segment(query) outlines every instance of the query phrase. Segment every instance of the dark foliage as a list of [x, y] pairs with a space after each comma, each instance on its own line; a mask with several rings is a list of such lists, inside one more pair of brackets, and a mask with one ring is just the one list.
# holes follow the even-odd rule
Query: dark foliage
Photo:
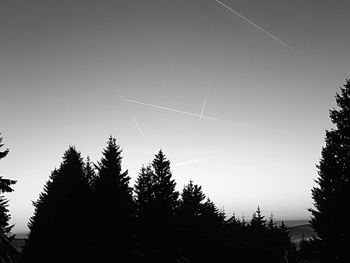
[[336, 128], [326, 131], [325, 145], [322, 150], [320, 162], [317, 167], [319, 176], [316, 182], [319, 185], [311, 190], [315, 208], [310, 210], [313, 216], [311, 222], [322, 242], [321, 259], [322, 262], [350, 262], [350, 230], [348, 222], [350, 221], [350, 207], [349, 203], [350, 197], [350, 80], [347, 80], [345, 85], [341, 89], [340, 93], [336, 95], [336, 102], [339, 108], [330, 110], [330, 117]]
[[175, 260], [177, 252], [177, 236], [175, 214], [178, 208], [178, 198], [179, 194], [175, 189], [176, 184], [172, 176], [170, 169], [170, 161], [168, 161], [161, 150], [156, 155], [151, 165], [142, 168], [135, 185], [135, 195], [136, 204], [139, 240], [142, 252], [146, 260], [150, 260], [160, 262], [171, 262]]
[[322, 249], [322, 242], [320, 239], [316, 238], [306, 239], [307, 238], [303, 238], [300, 242], [298, 252], [297, 250], [297, 255], [299, 259], [299, 262], [312, 263], [319, 263], [320, 261], [320, 253]]
[[63, 161], [58, 169], [54, 170], [40, 195], [38, 200], [34, 203], [35, 211], [28, 224], [30, 232], [23, 251], [22, 262], [85, 262], [91, 255], [91, 239], [89, 235], [90, 222], [89, 221], [90, 216], [89, 212], [90, 196], [89, 179], [84, 172], [84, 164], [79, 152], [73, 147], [69, 147], [63, 157]]
[[[9, 222], [11, 218], [8, 208], [8, 201], [3, 194], [3, 193], [12, 192], [13, 190], [10, 186], [16, 183], [16, 181], [8, 179], [6, 179], [1, 176], [0, 177], [0, 232], [4, 234], [8, 234], [10, 233], [13, 226], [14, 225], [9, 225]], [[1, 149], [3, 146], [2, 142], [3, 138], [1, 137], [0, 136], [0, 160], [5, 157], [6, 157], [9, 152], [9, 149], [4, 150], [6, 151], [1, 151]]]
[[278, 227], [271, 218], [267, 224], [259, 207], [249, 224], [233, 216], [227, 220], [224, 212], [219, 210], [212, 200], [206, 197], [200, 186], [190, 181], [183, 189], [180, 197], [175, 188], [176, 184], [170, 169], [170, 162], [160, 150], [156, 155], [152, 163], [146, 167], [142, 167], [134, 187], [134, 198], [129, 184], [128, 171], [122, 172], [121, 161], [121, 151], [114, 138], [110, 136], [100, 162], [94, 166], [88, 158], [85, 163], [73, 146], [64, 153], [62, 165], [53, 171], [38, 200], [34, 202], [35, 210], [29, 224], [30, 231], [22, 256], [22, 262], [108, 262], [112, 261], [123, 262], [176, 262], [180, 263], [223, 262], [229, 259], [234, 262], [294, 262], [295, 249], [290, 239], [287, 229], [284, 225]]
[[[127, 171], [122, 172], [121, 161], [122, 161], [121, 150], [117, 144], [116, 139], [110, 136], [106, 147], [103, 151], [103, 156], [97, 166], [97, 174], [94, 178], [93, 183], [93, 211], [96, 211], [94, 215], [94, 236], [97, 260], [104, 261], [114, 257], [118, 258], [119, 262], [125, 262], [130, 261], [130, 257], [134, 256], [134, 215], [134, 207], [132, 195], [132, 188], [129, 187], [130, 178]], [[108, 241], [113, 239], [113, 242]]]
[[204, 232], [210, 227], [205, 225], [204, 213], [205, 207], [205, 196], [202, 190], [201, 186], [196, 185], [191, 181], [184, 187], [181, 194], [181, 199], [179, 203], [179, 208], [177, 216], [178, 220], [179, 242], [182, 257], [190, 262], [205, 262], [207, 256], [205, 248], [208, 238]]

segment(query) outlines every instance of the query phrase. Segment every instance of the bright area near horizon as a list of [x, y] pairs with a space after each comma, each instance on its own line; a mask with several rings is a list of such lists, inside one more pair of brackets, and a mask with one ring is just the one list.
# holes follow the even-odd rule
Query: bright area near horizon
[[[318, 162], [326, 128], [332, 128], [327, 111], [335, 106], [334, 97], [349, 76], [350, 60], [349, 1], [303, 1], [271, 0], [262, 2], [250, 0], [240, 1], [227, 0], [223, 2], [299, 52], [291, 50], [215, 1], [208, 0], [92, 1], [34, 1], [2, 1], [0, 11], [0, 113], [0, 130], [10, 153], [0, 164], [0, 174], [7, 178], [18, 180], [13, 193], [6, 195], [10, 200], [11, 222], [16, 224], [13, 232], [23, 232], [33, 211], [32, 201], [36, 200], [52, 170], [60, 164], [63, 153], [69, 145], [75, 145], [85, 157], [89, 155], [94, 162], [98, 161], [109, 134], [114, 135], [123, 150], [123, 169], [128, 169], [133, 183], [142, 165], [151, 162], [154, 154], [161, 148], [171, 162], [173, 175], [179, 191], [190, 179], [203, 186], [204, 193], [229, 215], [234, 213], [249, 219], [259, 204], [267, 218], [272, 212], [276, 219], [293, 220], [310, 218], [306, 208], [312, 207], [311, 192], [317, 173], [315, 166]], [[118, 96], [118, 90], [125, 98], [200, 115], [209, 88], [203, 115], [240, 123], [258, 128], [245, 127], [128, 102], [124, 104]], [[135, 124], [133, 114], [149, 144], [145, 140]]]

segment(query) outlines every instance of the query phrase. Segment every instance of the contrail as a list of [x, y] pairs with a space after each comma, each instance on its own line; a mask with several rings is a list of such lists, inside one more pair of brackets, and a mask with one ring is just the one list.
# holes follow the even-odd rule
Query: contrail
[[117, 87], [117, 92], [122, 102], [123, 102], [132, 118], [136, 126], [144, 139], [148, 146], [149, 148], [150, 146], [150, 144], [148, 140], [142, 130], [135, 116], [129, 108], [127, 104], [125, 99], [123, 98], [118, 89]]
[[205, 160], [204, 158], [199, 158], [191, 160], [190, 160], [178, 163], [172, 165], [173, 167], [177, 167], [189, 165], [199, 163]]
[[262, 129], [261, 128], [254, 126], [244, 124], [223, 119], [221, 119], [204, 115], [197, 114], [189, 112], [179, 110], [161, 106], [156, 105], [142, 102], [136, 101], [134, 100], [124, 99], [125, 101], [134, 103], [151, 107], [161, 109], [179, 113], [197, 117], [199, 117], [210, 120], [217, 121], [225, 123], [243, 127], [247, 128], [260, 129]]
[[256, 126], [248, 125], [236, 122], [231, 121], [229, 120], [221, 119], [213, 117], [202, 115], [202, 119], [203, 118], [210, 120], [217, 121], [225, 123], [234, 125], [243, 127], [248, 128], [259, 129], [263, 129], [261, 128]]
[[193, 113], [192, 113], [184, 111], [174, 109], [166, 107], [160, 106], [159, 106], [152, 104], [141, 102], [133, 100], [125, 99], [125, 101], [126, 101], [138, 104], [147, 106], [160, 109], [166, 110], [179, 113], [185, 114], [198, 117], [199, 116], [201, 115]]
[[202, 116], [203, 115], [207, 100], [210, 89], [210, 86], [207, 90], [206, 96], [204, 101], [202, 109], [200, 115], [199, 120], [201, 120]]
[[216, 2], [220, 4], [224, 7], [232, 12], [237, 15], [245, 21], [247, 22], [261, 31], [273, 39], [278, 42], [282, 45], [298, 54], [305, 56], [304, 54], [292, 47], [269, 32], [260, 26], [256, 24], [252, 21], [234, 10], [230, 7], [218, 0], [215, 0]]

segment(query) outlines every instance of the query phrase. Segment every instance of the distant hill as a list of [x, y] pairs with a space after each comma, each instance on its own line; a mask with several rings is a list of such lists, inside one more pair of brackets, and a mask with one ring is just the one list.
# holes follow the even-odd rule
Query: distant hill
[[288, 230], [293, 241], [297, 243], [304, 237], [304, 238], [308, 239], [312, 237], [317, 237], [317, 235], [313, 228], [312, 228], [311, 224], [307, 223], [309, 224], [305, 224], [289, 227], [288, 226]]
[[[309, 224], [309, 221], [307, 220], [283, 220], [284, 224], [288, 227], [292, 227], [306, 224]], [[277, 225], [281, 225], [282, 221], [281, 220], [277, 220], [275, 221]]]

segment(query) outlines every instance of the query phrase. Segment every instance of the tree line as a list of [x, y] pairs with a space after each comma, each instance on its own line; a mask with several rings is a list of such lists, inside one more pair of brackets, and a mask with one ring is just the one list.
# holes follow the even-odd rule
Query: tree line
[[[350, 262], [350, 230], [348, 222], [350, 218], [350, 131], [350, 80], [347, 80], [340, 93], [336, 95], [337, 109], [330, 110], [330, 116], [335, 128], [326, 131], [325, 145], [322, 149], [318, 172], [317, 186], [312, 189], [314, 208], [308, 210], [312, 213], [311, 224], [319, 236], [309, 240], [302, 240], [298, 250], [291, 240], [286, 225], [277, 226], [272, 217], [266, 220], [259, 207], [248, 223], [244, 218], [228, 217], [204, 193], [201, 186], [191, 181], [179, 192], [175, 189], [176, 184], [170, 169], [170, 162], [160, 149], [150, 164], [142, 167], [133, 188], [130, 185], [130, 178], [127, 171], [122, 171], [122, 151], [115, 138], [109, 137], [101, 159], [95, 165], [89, 158], [83, 159], [79, 151], [71, 145], [64, 154], [62, 163], [52, 173], [37, 201], [33, 202], [35, 210], [28, 224], [30, 231], [21, 256], [21, 263], [36, 262], [174, 262], [180, 263], [203, 262], [281, 262]], [[10, 234], [8, 202], [2, 194], [13, 191], [11, 187], [16, 181], [0, 177], [0, 234]], [[4, 158], [10, 151], [0, 151], [0, 159]], [[0, 136], [0, 148], [4, 145]]]
[[277, 226], [272, 218], [267, 223], [259, 208], [249, 223], [238, 219], [233, 216], [229, 220], [203, 192], [200, 186], [191, 181], [185, 186], [180, 194], [175, 188], [176, 184], [170, 169], [170, 162], [161, 150], [156, 154], [152, 163], [141, 168], [133, 189], [130, 186], [130, 178], [127, 171], [122, 171], [121, 165], [122, 161], [121, 150], [114, 137], [110, 137], [104, 150], [100, 161], [94, 164], [88, 159], [84, 160], [75, 147], [69, 147], [64, 154], [62, 163], [51, 175], [38, 199], [34, 204], [35, 209], [34, 214], [30, 219], [29, 226], [30, 232], [23, 251], [21, 262], [145, 262], [219, 262], [228, 257], [244, 262], [253, 262], [264, 259], [270, 262], [280, 262], [283, 257], [290, 259], [293, 257], [294, 247], [285, 226]]

